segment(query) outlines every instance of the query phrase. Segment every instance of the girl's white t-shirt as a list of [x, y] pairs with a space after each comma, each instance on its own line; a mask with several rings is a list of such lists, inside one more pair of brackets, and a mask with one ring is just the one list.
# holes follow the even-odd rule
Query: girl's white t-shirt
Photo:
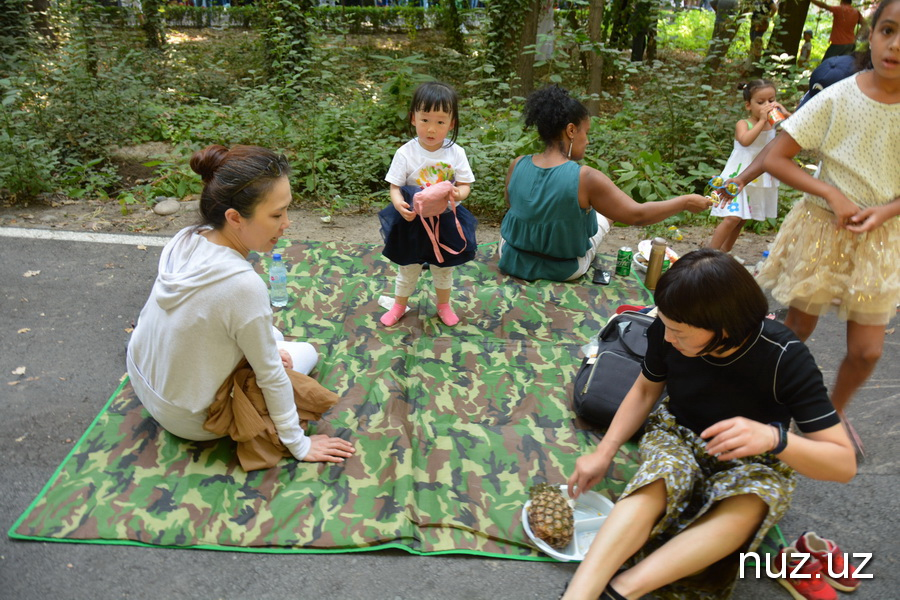
[[414, 138], [397, 150], [385, 179], [389, 183], [399, 186], [417, 186], [422, 187], [443, 181], [450, 181], [454, 183], [473, 183], [475, 179], [464, 149], [455, 143], [445, 146], [434, 152], [427, 151], [418, 143], [418, 138]]
[[[816, 151], [822, 159], [816, 177], [840, 189], [849, 199], [862, 208], [884, 205], [900, 196], [900, 104], [885, 104], [871, 99], [860, 90], [857, 82], [858, 74], [835, 83], [819, 93], [783, 123], [783, 129], [804, 149]], [[807, 199], [824, 208], [831, 210], [822, 197], [805, 194]]]

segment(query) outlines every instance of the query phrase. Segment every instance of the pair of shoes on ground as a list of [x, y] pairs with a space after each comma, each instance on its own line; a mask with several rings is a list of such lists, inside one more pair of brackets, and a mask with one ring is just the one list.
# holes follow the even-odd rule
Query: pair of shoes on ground
[[[405, 313], [407, 306], [395, 303], [390, 310], [381, 316], [380, 321], [382, 325], [389, 327], [395, 325]], [[437, 313], [442, 322], [448, 326], [454, 326], [459, 322], [459, 318], [448, 303], [437, 304]]]
[[846, 592], [854, 592], [862, 581], [855, 577], [855, 567], [846, 562], [844, 554], [834, 541], [819, 537], [815, 532], [805, 532], [790, 546], [781, 548], [778, 557], [778, 570], [781, 574], [785, 568], [784, 576], [778, 578], [778, 582], [797, 600], [836, 600], [838, 596], [835, 590]]

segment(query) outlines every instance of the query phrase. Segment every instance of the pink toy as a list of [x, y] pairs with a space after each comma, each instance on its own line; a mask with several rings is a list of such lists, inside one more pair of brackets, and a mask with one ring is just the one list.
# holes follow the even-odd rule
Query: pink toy
[[[427, 187], [413, 196], [413, 209], [418, 215], [433, 245], [435, 256], [440, 263], [444, 260], [440, 250], [441, 248], [452, 254], [458, 254], [466, 249], [467, 243], [461, 226], [456, 218], [456, 204], [453, 198], [454, 185], [448, 181], [443, 181]], [[439, 223], [440, 215], [446, 211], [448, 207], [452, 210], [457, 229], [464, 243], [464, 247], [459, 250], [454, 250], [439, 242]]]

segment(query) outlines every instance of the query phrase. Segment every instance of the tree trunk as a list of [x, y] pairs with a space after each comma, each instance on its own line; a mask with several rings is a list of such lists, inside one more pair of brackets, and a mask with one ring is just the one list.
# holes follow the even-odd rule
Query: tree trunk
[[42, 36], [48, 39], [56, 39], [51, 26], [49, 14], [50, 7], [50, 0], [30, 0], [30, 11], [32, 14], [32, 23], [37, 32]]
[[447, 46], [461, 54], [465, 54], [465, 44], [461, 28], [461, 23], [459, 11], [455, 0], [443, 0], [441, 10], [445, 11], [444, 30]]
[[161, 49], [165, 44], [164, 21], [160, 11], [162, 0], [141, 0], [141, 8], [143, 15], [143, 22], [142, 27], [145, 32], [147, 40], [147, 47], [154, 49]]
[[774, 29], [768, 44], [767, 54], [776, 54], [787, 53], [796, 57], [810, 4], [809, 0], [783, 0], [779, 5], [779, 17], [776, 28]]
[[[597, 115], [599, 111], [599, 96], [602, 91], [603, 63], [603, 55], [593, 50], [588, 56], [589, 74], [588, 91], [590, 98], [587, 103], [587, 108], [592, 115]], [[602, 32], [603, 16], [605, 0], [590, 0], [588, 24], [588, 34], [589, 38], [595, 46], [599, 46]]]
[[512, 93], [516, 96], [527, 96], [534, 89], [534, 64], [535, 60], [534, 47], [536, 43], [538, 25], [544, 0], [532, 0], [524, 21], [517, 51], [517, 57], [515, 61], [515, 75], [512, 87]]
[[740, 13], [739, 3], [735, 0], [718, 0], [714, 28], [705, 63], [708, 68], [712, 70], [718, 69], [722, 60], [726, 55], [734, 38], [739, 25], [738, 20]]

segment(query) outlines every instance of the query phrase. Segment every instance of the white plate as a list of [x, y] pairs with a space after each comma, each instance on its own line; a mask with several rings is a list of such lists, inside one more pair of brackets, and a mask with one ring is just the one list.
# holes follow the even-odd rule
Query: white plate
[[[652, 241], [648, 239], [646, 240], [642, 240], [638, 245], [638, 250], [643, 257], [649, 261]], [[678, 261], [679, 256], [671, 247], [667, 246], [666, 256], [671, 262]]]
[[[531, 504], [531, 500], [527, 501], [523, 507], [521, 517], [524, 529], [531, 540], [541, 551], [560, 561], [582, 561], [597, 532], [612, 509], [613, 503], [597, 492], [589, 491], [584, 493], [575, 500], [574, 512], [574, 537], [567, 547], [559, 550], [553, 548], [545, 542], [534, 535], [528, 522], [528, 509]], [[558, 486], [567, 499], [567, 485]]]

